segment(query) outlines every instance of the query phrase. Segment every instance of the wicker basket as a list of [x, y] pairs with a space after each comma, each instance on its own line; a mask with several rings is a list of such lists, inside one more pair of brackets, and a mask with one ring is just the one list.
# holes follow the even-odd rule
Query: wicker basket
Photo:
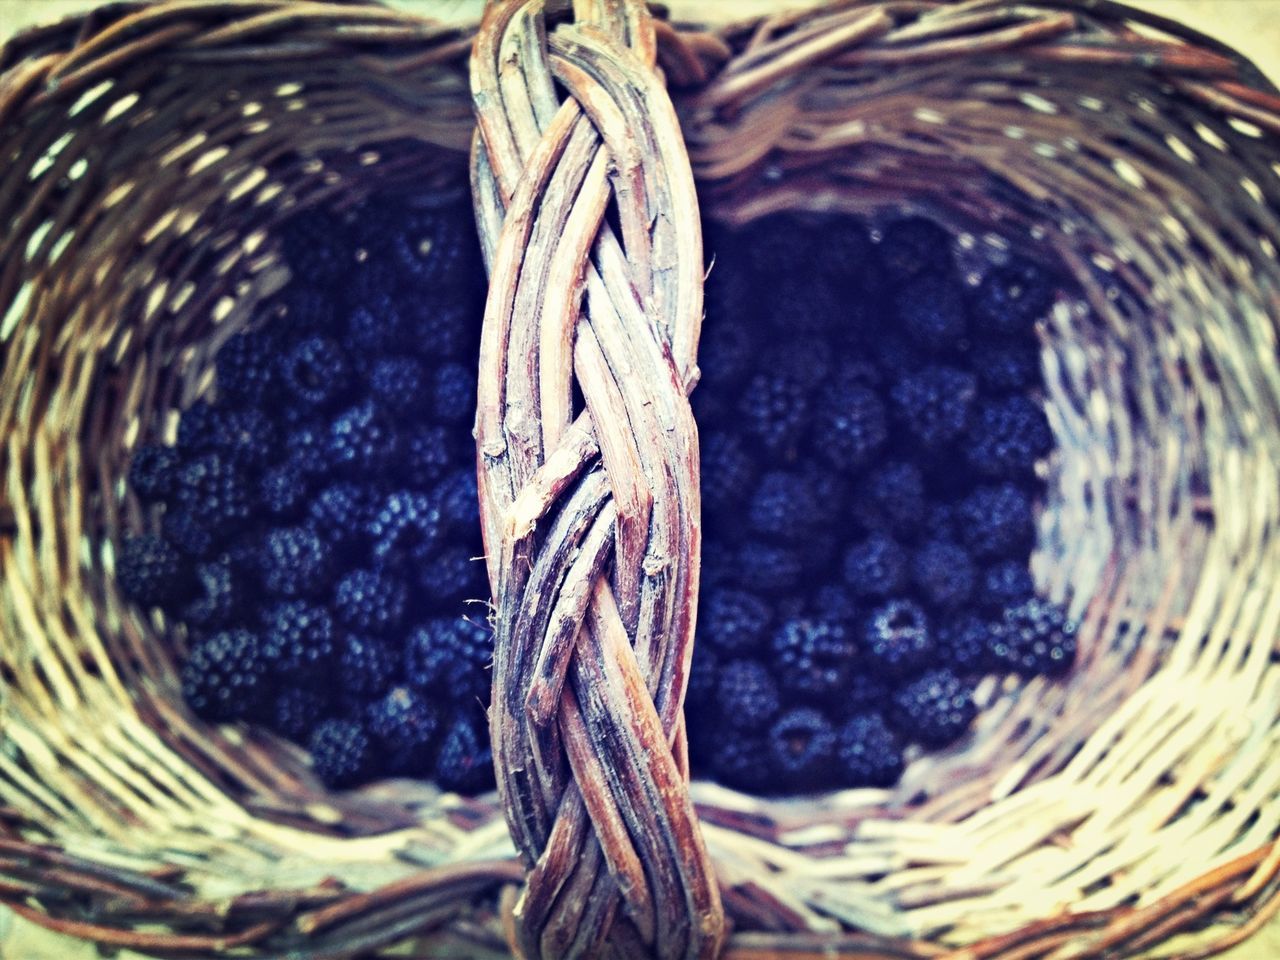
[[[1162, 956], [1204, 956], [1247, 937], [1280, 908], [1280, 590], [1280, 365], [1280, 98], [1250, 66], [1207, 38], [1106, 1], [851, 2], [707, 31], [667, 24], [634, 0], [494, 2], [474, 34], [360, 3], [174, 0], [146, 8], [123, 2], [16, 38], [0, 58], [0, 438], [0, 632], [4, 686], [0, 789], [0, 896], [24, 917], [74, 936], [160, 955], [348, 958], [414, 939], [414, 956], [661, 957], [1061, 958], [1134, 956], [1179, 935]], [[685, 395], [695, 384], [703, 266], [697, 211], [737, 223], [780, 209], [930, 212], [976, 245], [1008, 245], [1070, 266], [1092, 309], [1059, 309], [1042, 335], [1050, 417], [1058, 441], [1033, 569], [1042, 588], [1082, 617], [1080, 666], [1064, 684], [988, 677], [979, 692], [990, 705], [961, 746], [912, 764], [899, 787], [769, 803], [687, 779], [681, 704], [693, 638], [699, 562], [697, 437]], [[477, 423], [482, 505], [498, 630], [492, 718], [500, 794], [472, 802], [406, 781], [326, 795], [295, 748], [249, 728], [203, 726], [182, 707], [164, 627], [123, 603], [112, 581], [113, 546], [145, 517], [119, 479], [137, 444], [172, 431], [177, 412], [211, 385], [211, 354], [284, 279], [271, 229], [305, 204], [350, 203], [392, 182], [464, 191], [468, 175], [491, 273]], [[575, 383], [588, 407], [573, 418]]]

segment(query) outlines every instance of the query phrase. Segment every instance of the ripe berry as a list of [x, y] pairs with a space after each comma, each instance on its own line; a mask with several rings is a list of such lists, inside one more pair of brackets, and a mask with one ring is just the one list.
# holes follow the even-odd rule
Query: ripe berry
[[267, 328], [238, 334], [226, 341], [218, 351], [215, 361], [218, 401], [235, 406], [256, 406], [271, 395], [275, 385], [274, 354], [277, 339]]
[[875, 533], [850, 547], [844, 558], [844, 578], [857, 595], [863, 597], [883, 597], [899, 591], [906, 579], [907, 559], [905, 552], [897, 542], [883, 533]]
[[141, 447], [134, 453], [130, 466], [128, 481], [130, 487], [143, 503], [163, 502], [168, 500], [172, 493], [181, 461], [177, 451], [171, 447], [154, 444]]
[[344, 697], [353, 700], [368, 700], [385, 693], [401, 673], [401, 657], [386, 639], [374, 636], [356, 633], [347, 633], [340, 636], [338, 643], [339, 686]]
[[958, 505], [960, 531], [966, 545], [976, 558], [1025, 558], [1033, 543], [1034, 529], [1031, 503], [1025, 494], [1013, 484], [1003, 483], [998, 485], [978, 487]]
[[441, 537], [441, 515], [432, 499], [425, 494], [402, 490], [388, 494], [366, 528], [375, 561], [383, 566], [421, 566], [430, 560]]
[[300, 600], [276, 602], [262, 610], [261, 617], [263, 655], [276, 675], [289, 682], [297, 683], [316, 678], [332, 667], [335, 650], [335, 628], [331, 617], [325, 608]]
[[984, 606], [997, 611], [1002, 611], [1007, 607], [1013, 606], [1031, 597], [1035, 591], [1034, 581], [1025, 563], [1015, 560], [1007, 560], [995, 564], [987, 568], [983, 574], [980, 594], [978, 598]]
[[781, 703], [778, 688], [766, 666], [757, 660], [736, 660], [721, 666], [717, 691], [717, 702], [723, 722], [733, 728], [756, 733], [767, 727], [780, 708]]
[[291, 686], [280, 691], [270, 709], [270, 724], [277, 732], [294, 741], [304, 742], [330, 709], [331, 699], [326, 688], [322, 686]]
[[181, 610], [180, 619], [192, 626], [208, 629], [213, 629], [228, 626], [241, 610], [246, 598], [247, 591], [234, 570], [228, 557], [224, 556], [216, 560], [196, 564], [194, 568], [195, 591], [194, 596]]
[[850, 786], [888, 787], [896, 783], [903, 769], [902, 751], [898, 739], [886, 724], [882, 715], [875, 712], [857, 714], [850, 718], [838, 731], [837, 755], [839, 762], [839, 775], [842, 781]]
[[169, 608], [178, 603], [187, 595], [189, 588], [187, 569], [177, 549], [167, 540], [152, 534], [127, 538], [124, 542], [117, 563], [117, 576], [122, 592], [130, 599], [143, 606], [160, 606]]
[[481, 727], [478, 719], [473, 719], [464, 713], [459, 713], [447, 727], [442, 739], [434, 768], [433, 778], [441, 789], [474, 795], [492, 789], [494, 785], [493, 755], [490, 748], [488, 731]]
[[991, 638], [990, 650], [999, 665], [1029, 676], [1039, 674], [1059, 677], [1070, 669], [1076, 654], [1076, 624], [1068, 620], [1065, 609], [1060, 605], [1034, 596], [1005, 611], [999, 629]]
[[258, 635], [242, 628], [234, 628], [214, 634], [193, 646], [180, 674], [184, 699], [197, 715], [213, 721], [224, 721], [254, 717], [259, 714], [269, 692], [266, 663]]
[[487, 702], [491, 682], [489, 668], [493, 654], [493, 636], [488, 626], [462, 617], [438, 617], [426, 621], [411, 632], [405, 644], [406, 677], [413, 687], [450, 696], [458, 703], [477, 700]]
[[227, 462], [239, 468], [252, 471], [262, 466], [276, 454], [278, 439], [276, 426], [261, 410], [254, 408], [216, 410], [214, 449], [220, 452]]
[[764, 645], [772, 619], [772, 611], [764, 600], [750, 592], [719, 587], [712, 587], [703, 592], [700, 603], [698, 636], [700, 641], [712, 645], [728, 654], [739, 654], [756, 651]]
[[817, 453], [839, 471], [852, 471], [868, 463], [885, 444], [888, 438], [887, 418], [884, 406], [877, 394], [869, 387], [846, 376], [835, 379], [821, 394], [816, 414], [813, 441]]
[[364, 727], [357, 721], [342, 719], [332, 719], [321, 722], [313, 731], [309, 743], [314, 770], [324, 785], [334, 788], [352, 787], [368, 780], [376, 770], [374, 744]]
[[730, 513], [739, 510], [756, 484], [757, 469], [754, 458], [748, 453], [740, 437], [726, 431], [709, 431], [701, 441], [701, 487], [704, 506], [707, 511]]
[[916, 441], [928, 450], [936, 450], [956, 440], [964, 433], [968, 420], [970, 408], [976, 394], [976, 383], [972, 373], [949, 366], [930, 366], [907, 374], [894, 385], [891, 395], [896, 415]]
[[971, 419], [965, 453], [970, 466], [978, 473], [988, 477], [1003, 478], [1031, 478], [1037, 461], [1053, 450], [1053, 435], [1043, 409], [1031, 399], [1021, 395], [1014, 395], [978, 404]]
[[975, 577], [975, 571], [969, 555], [962, 547], [948, 541], [931, 541], [918, 548], [913, 561], [912, 578], [925, 600], [939, 608], [952, 609], [966, 602], [972, 593]]
[[424, 287], [443, 285], [458, 287], [474, 280], [476, 252], [460, 225], [462, 217], [458, 212], [446, 209], [411, 209], [403, 212], [399, 220], [399, 228], [391, 236], [389, 246], [393, 261], [408, 275]]
[[402, 453], [400, 468], [405, 480], [412, 486], [419, 489], [427, 489], [441, 482], [460, 459], [452, 431], [440, 425], [417, 424], [407, 429], [403, 436]]
[[937, 630], [938, 661], [961, 675], [984, 671], [991, 660], [988, 654], [994, 632], [998, 631], [999, 627], [973, 614], [966, 614], [945, 620]]
[[392, 356], [381, 358], [374, 363], [369, 374], [369, 388], [376, 401], [387, 409], [402, 414], [425, 411], [427, 407], [427, 373], [420, 362], [409, 356]]
[[747, 507], [747, 519], [753, 533], [787, 542], [796, 543], [804, 540], [812, 527], [821, 522], [821, 514], [816, 509], [814, 493], [804, 475], [783, 471], [771, 471], [763, 476]]
[[966, 334], [967, 318], [964, 302], [958, 282], [951, 276], [930, 272], [918, 276], [895, 292], [893, 301], [895, 312], [902, 327], [915, 344], [928, 351], [941, 352], [956, 346]]
[[979, 286], [973, 299], [974, 314], [984, 329], [1000, 334], [1013, 335], [1026, 331], [1052, 307], [1055, 297], [1052, 280], [1045, 270], [1030, 261], [1014, 258], [1007, 265], [991, 270]]
[[370, 704], [365, 714], [366, 728], [384, 748], [388, 757], [388, 768], [391, 773], [424, 776], [429, 774], [441, 721], [436, 705], [408, 687], [398, 686]]
[[928, 620], [924, 612], [916, 603], [906, 599], [892, 599], [873, 610], [866, 620], [863, 630], [862, 649], [866, 657], [881, 675], [892, 678], [905, 676], [927, 663], [934, 651]]
[[432, 380], [431, 397], [432, 411], [436, 419], [444, 423], [461, 424], [468, 422], [474, 417], [477, 389], [476, 378], [471, 369], [459, 363], [446, 363], [437, 368]]
[[971, 363], [983, 388], [993, 394], [998, 394], [1023, 391], [1036, 385], [1040, 377], [1040, 358], [1034, 338], [1016, 341], [1000, 340], [980, 341], [974, 345], [971, 356]]
[[408, 601], [406, 585], [401, 579], [390, 574], [366, 569], [357, 569], [348, 573], [339, 580], [334, 591], [333, 608], [339, 619], [350, 629], [382, 635], [394, 630], [402, 621]]
[[334, 464], [348, 469], [358, 476], [372, 476], [387, 468], [397, 453], [398, 437], [392, 424], [382, 410], [370, 400], [363, 400], [339, 414], [329, 427], [328, 452]]
[[384, 499], [376, 487], [352, 481], [338, 481], [322, 488], [314, 497], [308, 507], [308, 514], [314, 528], [322, 536], [335, 543], [345, 543], [365, 536], [368, 528], [376, 516]]
[[258, 566], [264, 588], [270, 593], [284, 597], [312, 596], [323, 591], [329, 583], [334, 559], [331, 546], [309, 526], [292, 526], [272, 529], [263, 537]]
[[284, 255], [293, 275], [309, 284], [324, 286], [336, 285], [347, 275], [354, 261], [354, 247], [347, 227], [335, 214], [322, 208], [311, 208], [295, 214], [281, 226], [280, 237]]
[[736, 734], [725, 737], [712, 744], [709, 762], [712, 772], [718, 781], [728, 787], [756, 794], [787, 787], [779, 784], [770, 763], [771, 750], [765, 737]]
[[267, 470], [259, 477], [257, 503], [265, 513], [277, 519], [289, 519], [297, 516], [306, 502], [308, 493], [308, 486], [304, 477], [297, 467], [286, 461], [285, 463]]
[[184, 465], [179, 472], [176, 486], [175, 503], [179, 508], [187, 511], [218, 538], [225, 538], [243, 526], [249, 515], [250, 495], [243, 473], [219, 453], [209, 452], [198, 456]]
[[831, 724], [819, 711], [808, 708], [798, 708], [783, 714], [769, 730], [768, 741], [772, 763], [780, 779], [778, 787], [787, 792], [803, 791], [820, 785], [828, 774], [836, 755], [837, 737]]
[[868, 476], [861, 489], [855, 508], [856, 515], [871, 529], [885, 531], [898, 536], [910, 537], [922, 523], [926, 509], [924, 478], [918, 466], [909, 461], [891, 461], [878, 468]]
[[776, 455], [784, 454], [799, 440], [799, 432], [809, 411], [809, 402], [807, 392], [802, 385], [791, 379], [772, 373], [760, 373], [751, 379], [739, 400], [739, 412], [743, 419], [743, 429], [769, 452]]
[[950, 669], [943, 668], [928, 671], [898, 690], [893, 699], [893, 707], [890, 718], [898, 730], [907, 738], [917, 740], [929, 747], [943, 747], [955, 741], [969, 726], [976, 714], [971, 685], [959, 678]]
[[745, 588], [767, 593], [779, 593], [795, 589], [805, 568], [800, 555], [795, 549], [775, 546], [757, 541], [749, 541], [743, 545], [738, 554], [734, 574]]
[[352, 374], [347, 358], [338, 344], [327, 337], [314, 335], [301, 340], [286, 353], [281, 362], [281, 377], [290, 399], [306, 408], [320, 409], [340, 398], [350, 386]]
[[891, 222], [885, 226], [879, 248], [880, 259], [887, 273], [896, 283], [908, 280], [925, 271], [950, 264], [951, 237], [943, 228], [933, 221], [922, 217], [910, 217]]
[[774, 635], [771, 646], [771, 662], [775, 666], [781, 686], [796, 695], [821, 698], [836, 695], [847, 680], [853, 662], [854, 648], [844, 626], [833, 619], [801, 617], [784, 621]]

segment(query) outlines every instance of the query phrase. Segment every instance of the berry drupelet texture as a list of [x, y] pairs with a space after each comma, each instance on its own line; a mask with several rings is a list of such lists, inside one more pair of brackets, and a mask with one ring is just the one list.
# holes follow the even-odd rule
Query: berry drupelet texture
[[825, 698], [838, 695], [849, 675], [854, 655], [853, 644], [844, 625], [832, 619], [801, 617], [787, 620], [780, 625], [772, 638], [771, 652], [780, 685], [793, 693], [807, 697]]
[[745, 654], [760, 648], [765, 641], [773, 618], [773, 612], [767, 602], [752, 592], [721, 587], [711, 587], [702, 593], [699, 614], [699, 637], [701, 642], [713, 645], [727, 654]]
[[434, 780], [441, 789], [477, 795], [494, 787], [493, 755], [489, 743], [488, 731], [481, 725], [482, 717], [473, 717], [460, 712], [445, 729], [434, 766]]
[[780, 709], [781, 703], [778, 687], [766, 665], [756, 660], [735, 660], [720, 667], [717, 691], [717, 705], [724, 722], [732, 727], [750, 732], [759, 732], [768, 726]]
[[880, 713], [871, 712], [854, 715], [839, 728], [836, 751], [842, 781], [851, 786], [888, 787], [896, 783], [903, 769], [902, 749], [898, 738], [888, 726]]
[[977, 711], [972, 695], [972, 687], [946, 667], [927, 671], [898, 690], [893, 699], [891, 719], [898, 731], [906, 738], [918, 741], [929, 747], [943, 747], [953, 742], [967, 730]]
[[469, 699], [487, 702], [490, 678], [488, 667], [493, 657], [493, 636], [488, 626], [463, 617], [442, 617], [429, 620], [417, 627], [409, 634], [405, 648], [405, 665], [407, 681], [416, 688], [450, 694], [456, 702], [464, 703]]
[[894, 540], [884, 533], [874, 533], [868, 537], [853, 544], [845, 554], [843, 568], [844, 578], [857, 596], [867, 598], [888, 596], [897, 592], [904, 585], [908, 567], [906, 551]]
[[333, 607], [338, 618], [350, 629], [381, 635], [391, 632], [401, 624], [408, 602], [408, 593], [406, 583], [395, 575], [371, 569], [356, 569], [339, 579], [333, 591]]
[[1063, 607], [1045, 599], [1033, 597], [1005, 610], [999, 629], [993, 632], [989, 648], [999, 666], [1031, 676], [1041, 674], [1060, 676], [1069, 670], [1075, 659], [1077, 646], [1076, 637], [1077, 625], [1069, 620]]
[[771, 758], [783, 791], [793, 792], [811, 789], [826, 779], [829, 767], [835, 759], [837, 748], [837, 735], [831, 723], [818, 709], [798, 708], [781, 715], [768, 731], [768, 744]]
[[189, 592], [190, 584], [188, 571], [178, 550], [166, 539], [150, 534], [125, 539], [117, 563], [117, 575], [121, 589], [128, 598], [143, 606], [171, 607], [180, 602]]
[[260, 715], [269, 694], [268, 665], [259, 635], [244, 628], [234, 628], [216, 633], [195, 645], [181, 671], [181, 681], [184, 698], [197, 715], [209, 720], [220, 721], [255, 718]]
[[374, 743], [364, 726], [357, 721], [344, 719], [328, 719], [314, 727], [308, 745], [316, 774], [325, 785], [334, 788], [343, 788], [357, 785], [369, 779], [377, 770], [376, 756]]
[[929, 661], [934, 651], [929, 621], [923, 609], [916, 603], [908, 599], [896, 598], [887, 601], [870, 612], [863, 626], [861, 651], [873, 668], [886, 678], [900, 678], [908, 675]]
[[180, 456], [174, 448], [157, 444], [139, 447], [132, 459], [128, 476], [129, 486], [143, 503], [165, 502], [172, 496], [181, 462]]

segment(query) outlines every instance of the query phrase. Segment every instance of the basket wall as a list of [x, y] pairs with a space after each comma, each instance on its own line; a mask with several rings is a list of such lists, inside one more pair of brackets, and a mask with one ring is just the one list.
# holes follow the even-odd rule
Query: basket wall
[[[1059, 308], [1042, 334], [1050, 417], [1058, 442], [1033, 570], [1043, 588], [1083, 617], [1080, 669], [1063, 685], [989, 678], [982, 692], [992, 703], [964, 745], [912, 765], [897, 790], [838, 793], [815, 803], [763, 802], [699, 782], [691, 792], [731, 923], [733, 956], [831, 949], [882, 957], [937, 954], [928, 944], [975, 944], [971, 955], [1132, 954], [1193, 923], [1220, 920], [1195, 945], [1241, 936], [1276, 908], [1280, 670], [1271, 660], [1279, 633], [1280, 383], [1275, 344], [1280, 305], [1280, 103], [1260, 79], [1204, 38], [1152, 33], [1171, 26], [1107, 4], [1005, 6], [855, 5], [682, 36], [659, 24], [657, 56], [672, 87], [704, 212], [737, 223], [777, 209], [845, 209], [874, 217], [917, 208], [950, 221], [976, 253], [1010, 247], [1072, 266], [1087, 302]], [[415, 935], [498, 953], [519, 868], [493, 797], [473, 803], [410, 784], [383, 784], [346, 797], [319, 791], [297, 752], [253, 731], [199, 725], [182, 708], [162, 627], [121, 602], [111, 581], [113, 543], [146, 520], [119, 480], [132, 448], [174, 429], [176, 412], [212, 385], [208, 360], [261, 296], [283, 283], [270, 229], [300, 203], [355, 200], [392, 180], [450, 188], [464, 177], [473, 124], [465, 70], [471, 37], [363, 4], [295, 11], [262, 2], [165, 6], [137, 15], [125, 4], [21, 37], [0, 57], [0, 128], [11, 163], [0, 181], [0, 435], [6, 439], [0, 512], [0, 636], [5, 674], [0, 893], [26, 915], [81, 936], [156, 951], [221, 951], [242, 943], [305, 956], [343, 956]], [[407, 139], [433, 148], [409, 158], [394, 147]]]

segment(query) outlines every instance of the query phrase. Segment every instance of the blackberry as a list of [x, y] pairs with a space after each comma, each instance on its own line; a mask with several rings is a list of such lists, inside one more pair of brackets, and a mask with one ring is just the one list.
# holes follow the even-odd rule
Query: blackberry
[[951, 540], [959, 540], [959, 521], [956, 503], [936, 500], [928, 505], [925, 523], [925, 530], [932, 539]]
[[276, 347], [276, 338], [266, 329], [242, 333], [232, 337], [219, 349], [215, 359], [217, 392], [219, 401], [235, 406], [255, 406], [271, 396], [276, 383], [273, 359]]
[[290, 526], [271, 529], [263, 537], [258, 567], [265, 590], [269, 593], [283, 597], [295, 597], [312, 596], [324, 590], [330, 580], [333, 563], [332, 547], [309, 526]]
[[784, 593], [796, 587], [804, 570], [804, 565], [797, 550], [749, 540], [738, 552], [736, 575], [742, 586], [748, 589], [768, 593]]
[[184, 699], [198, 716], [213, 721], [226, 721], [259, 716], [269, 692], [266, 663], [258, 635], [244, 628], [233, 628], [216, 633], [196, 644], [191, 650], [181, 672], [181, 682]]
[[328, 452], [334, 463], [362, 476], [375, 475], [388, 467], [397, 453], [398, 437], [393, 426], [381, 409], [370, 400], [364, 400], [345, 410], [334, 419], [329, 428]]
[[249, 470], [257, 469], [276, 455], [278, 437], [275, 425], [261, 410], [253, 408], [219, 410], [215, 423], [215, 449], [221, 452], [228, 462], [238, 467]]
[[296, 742], [304, 742], [316, 726], [329, 711], [331, 704], [326, 688], [313, 686], [292, 686], [280, 691], [270, 709], [270, 723], [275, 730], [287, 738]]
[[898, 592], [906, 580], [907, 562], [906, 553], [896, 541], [882, 533], [874, 533], [850, 547], [844, 558], [844, 579], [859, 597], [882, 597]]
[[327, 539], [336, 543], [344, 543], [364, 536], [369, 526], [377, 515], [384, 498], [376, 487], [351, 481], [339, 481], [326, 486], [317, 493], [308, 506], [308, 515], [317, 532]]
[[750, 380], [739, 400], [739, 412], [743, 419], [743, 429], [773, 455], [784, 455], [796, 441], [809, 411], [808, 391], [795, 381], [775, 373], [760, 373]]
[[313, 481], [323, 478], [329, 473], [333, 465], [330, 459], [328, 450], [329, 438], [328, 425], [312, 421], [304, 421], [294, 426], [285, 437], [285, 458], [287, 463], [296, 469], [306, 478]]
[[923, 610], [911, 600], [898, 598], [889, 600], [871, 612], [863, 625], [862, 649], [865, 656], [883, 677], [898, 678], [906, 676], [925, 664], [931, 658], [934, 648], [927, 618]]
[[312, 208], [296, 213], [281, 226], [280, 235], [283, 253], [298, 286], [297, 277], [309, 284], [323, 286], [333, 286], [342, 281], [349, 272], [354, 261], [354, 245], [347, 227], [335, 213], [318, 208]]
[[974, 345], [971, 356], [971, 364], [983, 388], [994, 394], [1020, 392], [1036, 386], [1040, 378], [1040, 357], [1034, 340], [1029, 339], [1025, 341], [980, 341]]
[[406, 331], [406, 322], [395, 299], [386, 291], [377, 291], [364, 297], [349, 310], [341, 343], [350, 356], [358, 362], [359, 358], [398, 352], [404, 348], [409, 337]]
[[852, 471], [868, 463], [884, 446], [888, 438], [887, 418], [884, 406], [877, 394], [870, 387], [849, 379], [847, 373], [838, 376], [822, 394], [816, 412], [813, 441], [818, 453], [839, 471]]
[[804, 540], [809, 530], [821, 522], [821, 517], [816, 513], [813, 491], [803, 475], [782, 471], [772, 471], [764, 475], [747, 506], [747, 521], [754, 533], [791, 543]]
[[421, 566], [429, 561], [441, 536], [441, 513], [426, 494], [402, 490], [393, 492], [386, 497], [366, 528], [376, 562], [385, 566]]
[[858, 605], [852, 590], [842, 584], [832, 583], [820, 587], [813, 595], [812, 609], [825, 618], [832, 619], [848, 624], [854, 621], [858, 612]]
[[1031, 502], [1024, 492], [1009, 482], [977, 488], [958, 505], [959, 526], [964, 542], [974, 556], [981, 559], [1025, 558], [1034, 541], [1034, 526]]
[[200, 400], [182, 411], [177, 428], [176, 447], [181, 456], [188, 457], [215, 449], [219, 438], [219, 421], [222, 413], [204, 400]]
[[1007, 265], [992, 269], [978, 287], [973, 298], [973, 311], [984, 329], [1000, 334], [1011, 335], [1026, 331], [1052, 308], [1055, 298], [1054, 286], [1048, 273], [1030, 261], [1014, 258]]
[[401, 470], [405, 480], [417, 489], [428, 489], [443, 480], [458, 459], [455, 454], [452, 432], [443, 426], [419, 424], [408, 429], [403, 438], [403, 451]]
[[729, 654], [752, 652], [763, 647], [772, 619], [772, 611], [765, 601], [749, 592], [721, 587], [714, 587], [702, 593], [699, 614], [699, 639]]
[[267, 470], [259, 477], [257, 502], [268, 515], [278, 519], [290, 519], [299, 515], [307, 499], [308, 487], [302, 472], [294, 465], [287, 462]]
[[871, 711], [853, 716], [841, 726], [838, 733], [837, 754], [841, 781], [848, 786], [890, 787], [896, 783], [903, 770], [902, 749], [897, 737], [889, 728], [881, 714]]
[[830, 774], [831, 765], [836, 758], [837, 736], [830, 722], [818, 711], [810, 708], [798, 708], [783, 714], [771, 727], [768, 734], [769, 755], [783, 792], [799, 792], [815, 788]]
[[393, 260], [402, 271], [424, 287], [463, 287], [474, 275], [476, 268], [474, 242], [463, 227], [464, 215], [461, 209], [438, 208], [434, 209], [412, 209], [403, 211], [398, 221], [399, 226], [390, 237], [389, 249]]
[[920, 469], [913, 463], [905, 461], [889, 461], [870, 474], [862, 486], [856, 506], [856, 513], [866, 526], [873, 530], [882, 530], [899, 536], [911, 537], [919, 527], [926, 512], [924, 477]]
[[[825, 285], [812, 282], [805, 276], [783, 277], [763, 291], [769, 300], [766, 315], [773, 326], [787, 338], [798, 337], [814, 344], [822, 344], [834, 329], [843, 325], [847, 311], [843, 308], [835, 290]], [[813, 359], [823, 354], [808, 352], [808, 358]]]
[[462, 703], [472, 700], [488, 701], [490, 682], [489, 668], [493, 655], [493, 636], [488, 626], [462, 617], [438, 617], [426, 621], [412, 631], [405, 644], [405, 665], [407, 681], [414, 687], [452, 697], [455, 702]]
[[178, 507], [187, 511], [205, 527], [224, 538], [241, 527], [248, 520], [250, 495], [243, 473], [219, 453], [209, 452], [198, 456], [183, 466], [178, 475], [175, 498]]
[[373, 742], [360, 722], [344, 719], [330, 719], [322, 722], [314, 728], [309, 741], [309, 747], [315, 772], [324, 785], [333, 788], [351, 787], [370, 779], [376, 769], [376, 760]]
[[172, 504], [166, 509], [161, 522], [164, 537], [187, 556], [199, 559], [211, 557], [222, 541], [220, 532], [200, 521], [194, 512]]
[[234, 571], [229, 558], [224, 556], [216, 560], [196, 564], [194, 568], [195, 589], [193, 598], [182, 608], [181, 619], [191, 626], [206, 629], [214, 629], [228, 626], [236, 617], [243, 607], [246, 591]]
[[964, 301], [957, 280], [949, 275], [928, 273], [915, 277], [912, 281], [895, 292], [893, 302], [895, 313], [902, 327], [914, 343], [928, 351], [939, 352], [953, 348], [964, 338], [967, 328], [967, 319]]
[[891, 279], [899, 283], [910, 279], [941, 264], [949, 264], [951, 237], [942, 227], [930, 220], [920, 217], [911, 217], [895, 221], [885, 226], [879, 248], [880, 260]]
[[919, 368], [928, 361], [915, 342], [897, 330], [886, 327], [877, 331], [875, 337], [870, 345], [876, 362], [885, 376], [893, 380]]
[[969, 674], [985, 670], [989, 660], [988, 652], [993, 632], [999, 627], [973, 614], [966, 614], [945, 622], [937, 629], [937, 640], [938, 658], [941, 664], [951, 667], [956, 673]]
[[1036, 675], [1060, 676], [1068, 672], [1074, 661], [1077, 647], [1075, 623], [1068, 620], [1065, 609], [1061, 605], [1039, 598], [1033, 597], [1005, 610], [999, 630], [992, 634], [990, 649], [997, 663], [1027, 676]]
[[769, 761], [771, 753], [766, 737], [734, 735], [721, 738], [711, 746], [710, 764], [712, 772], [720, 783], [728, 787], [756, 794], [778, 789], [777, 779]]
[[475, 558], [476, 550], [453, 546], [440, 549], [419, 572], [419, 582], [437, 603], [452, 603], [468, 600], [488, 599], [488, 584], [483, 563]]
[[473, 418], [477, 402], [477, 387], [475, 375], [469, 368], [458, 363], [446, 363], [437, 368], [433, 376], [431, 392], [432, 409], [436, 419], [444, 423], [463, 424]]
[[709, 512], [733, 513], [738, 511], [755, 485], [757, 476], [755, 460], [745, 449], [740, 438], [726, 431], [715, 431], [707, 434], [703, 439], [701, 447], [701, 484], [703, 503]]
[[131, 462], [128, 477], [129, 486], [143, 503], [165, 502], [171, 498], [181, 461], [177, 451], [171, 447], [154, 444], [140, 447], [135, 453]]
[[1025, 563], [1017, 560], [1009, 560], [997, 563], [987, 568], [983, 575], [980, 599], [985, 607], [1000, 611], [1007, 607], [1013, 606], [1031, 597], [1035, 591], [1034, 581]]
[[348, 573], [338, 581], [334, 593], [333, 607], [339, 619], [350, 628], [381, 635], [394, 630], [402, 621], [408, 602], [407, 587], [399, 577], [366, 569], [357, 569]]
[[397, 686], [382, 697], [371, 703], [365, 713], [366, 728], [385, 748], [389, 771], [394, 774], [424, 776], [430, 773], [432, 757], [441, 722], [436, 705], [429, 702], [418, 693], [404, 686]]
[[438, 508], [443, 531], [447, 533], [477, 535], [479, 531], [479, 515], [477, 478], [473, 468], [467, 467], [453, 472], [435, 489], [432, 499]]
[[319, 676], [332, 666], [335, 650], [335, 628], [331, 617], [326, 609], [306, 601], [294, 600], [272, 604], [261, 611], [262, 644], [264, 657], [276, 675], [290, 682], [306, 682]]
[[427, 374], [420, 361], [403, 355], [379, 358], [373, 365], [369, 374], [369, 388], [376, 401], [388, 410], [402, 414], [425, 410], [426, 403], [426, 386]]
[[968, 553], [959, 544], [938, 540], [926, 543], [918, 549], [913, 560], [912, 573], [913, 580], [923, 596], [928, 602], [941, 609], [953, 609], [966, 602], [972, 593], [976, 574], [972, 561]]
[[1044, 411], [1036, 402], [1022, 395], [1014, 395], [981, 403], [976, 407], [970, 424], [966, 454], [970, 466], [978, 473], [988, 477], [1005, 478], [1032, 477], [1037, 461], [1053, 450], [1053, 435]]
[[848, 677], [854, 656], [854, 649], [844, 626], [836, 620], [816, 617], [797, 617], [784, 621], [773, 636], [770, 661], [776, 668], [780, 685], [795, 695], [823, 698], [838, 694]]
[[475, 795], [493, 789], [495, 782], [492, 753], [487, 732], [478, 728], [478, 722], [460, 714], [448, 725], [442, 738], [435, 764], [433, 778], [437, 785], [443, 790]]
[[755, 660], [737, 660], [725, 664], [720, 670], [717, 688], [717, 701], [722, 722], [733, 728], [756, 733], [768, 726], [781, 707], [778, 687], [764, 664]]
[[177, 549], [166, 539], [151, 534], [125, 538], [116, 565], [118, 582], [124, 595], [140, 605], [170, 608], [182, 601], [189, 591], [187, 570]]
[[325, 336], [313, 335], [303, 339], [286, 352], [281, 361], [281, 378], [290, 399], [306, 408], [320, 409], [326, 407], [343, 396], [351, 384], [352, 374], [349, 362], [339, 345]]
[[976, 381], [972, 374], [954, 367], [930, 366], [907, 374], [894, 385], [891, 396], [896, 414], [915, 440], [927, 449], [936, 450], [954, 441], [964, 433], [968, 420], [970, 408], [976, 394]]
[[960, 679], [948, 667], [927, 671], [895, 692], [890, 718], [895, 727], [907, 738], [917, 740], [926, 746], [936, 748], [951, 744], [964, 733], [976, 715], [977, 709], [973, 701], [971, 685]]
[[396, 679], [400, 672], [401, 665], [399, 653], [383, 638], [361, 634], [348, 633], [339, 637], [338, 644], [339, 685], [344, 695], [354, 700], [367, 700], [383, 694]]

